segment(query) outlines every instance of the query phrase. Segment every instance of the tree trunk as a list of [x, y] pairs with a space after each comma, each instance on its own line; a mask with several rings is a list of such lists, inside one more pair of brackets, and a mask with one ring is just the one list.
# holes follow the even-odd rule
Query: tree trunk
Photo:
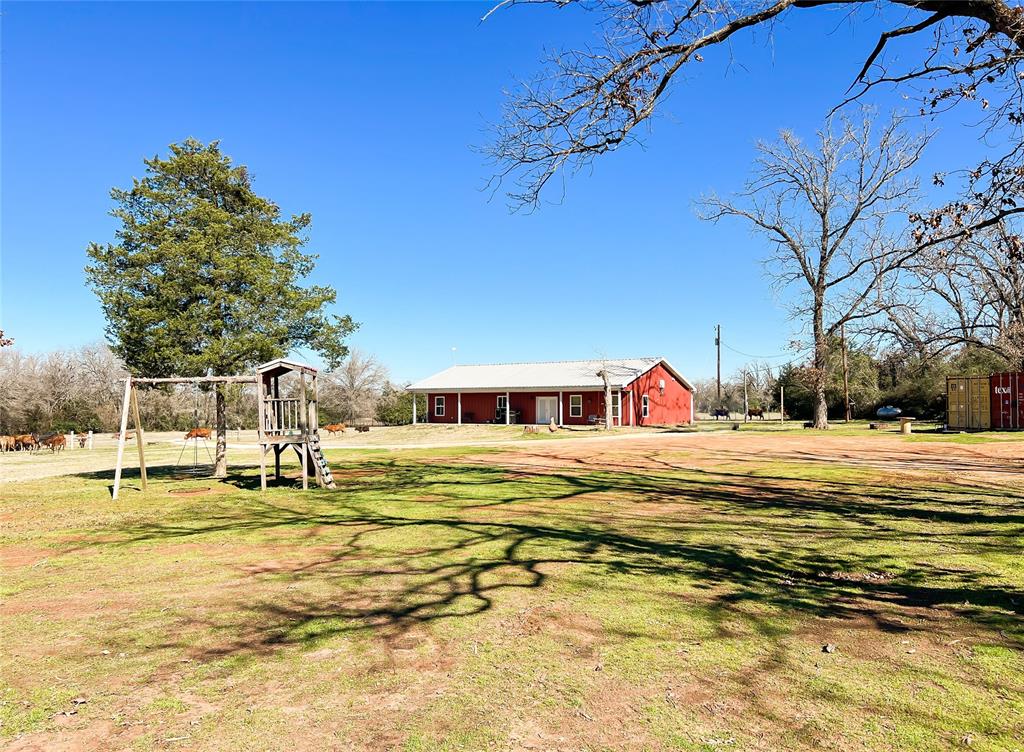
[[223, 389], [224, 385], [218, 383], [215, 388], [216, 402], [216, 440], [215, 455], [214, 478], [227, 478], [226, 446], [227, 425], [226, 414], [226, 401]]
[[823, 317], [823, 304], [818, 296], [815, 302], [813, 317], [814, 354], [814, 379], [813, 388], [815, 401], [813, 422], [815, 429], [824, 430], [829, 429], [827, 408], [826, 387], [829, 374], [829, 342], [824, 330]]
[[602, 369], [599, 375], [603, 378], [604, 389], [605, 419], [605, 427], [608, 431], [613, 427], [612, 408], [612, 395], [611, 388], [606, 369]]

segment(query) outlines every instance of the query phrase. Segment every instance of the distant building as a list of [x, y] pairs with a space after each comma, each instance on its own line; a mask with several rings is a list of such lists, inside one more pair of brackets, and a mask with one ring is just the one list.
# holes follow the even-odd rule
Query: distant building
[[427, 416], [414, 416], [414, 422], [445, 423], [506, 423], [547, 424], [553, 418], [558, 425], [584, 425], [604, 422], [604, 383], [600, 372], [606, 369], [612, 392], [612, 417], [615, 426], [642, 426], [687, 424], [693, 421], [693, 386], [662, 357], [470, 365], [456, 365], [411, 385], [408, 391], [427, 395]]

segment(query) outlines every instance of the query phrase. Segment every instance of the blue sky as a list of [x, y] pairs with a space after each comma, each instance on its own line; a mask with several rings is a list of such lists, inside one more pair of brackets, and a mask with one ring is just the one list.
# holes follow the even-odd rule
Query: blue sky
[[[498, 118], [504, 88], [536, 71], [542, 50], [589, 40], [596, 33], [590, 17], [571, 11], [518, 7], [478, 23], [488, 5], [473, 3], [4, 3], [2, 23], [2, 203], [0, 323], [26, 352], [71, 347], [102, 339], [104, 321], [82, 273], [87, 243], [112, 239], [109, 190], [142, 173], [142, 160], [187, 137], [221, 140], [223, 150], [251, 168], [257, 190], [291, 212], [310, 211], [313, 219], [309, 249], [321, 255], [315, 279], [339, 290], [338, 309], [363, 323], [350, 344], [377, 355], [399, 380], [419, 378], [450, 364], [455, 346], [459, 363], [663, 354], [692, 379], [714, 373], [713, 326], [720, 322], [729, 348], [757, 355], [782, 354], [795, 331], [760, 268], [766, 247], [739, 223], [702, 224], [692, 206], [703, 191], [736, 191], [747, 176], [755, 142], [785, 127], [810, 136], [841, 95], [878, 36], [879, 19], [865, 17], [852, 26], [836, 10], [794, 14], [775, 29], [774, 45], [750, 34], [712, 55], [676, 87], [641, 148], [627, 148], [596, 162], [593, 170], [567, 181], [564, 201], [531, 214], [510, 214], [504, 200], [482, 190], [491, 170], [473, 146], [487, 142], [486, 125]], [[978, 133], [948, 116], [922, 165], [921, 174], [964, 164], [977, 148]], [[729, 372], [750, 359], [726, 348], [722, 367]], [[608, 278], [614, 281], [611, 299], [598, 294]], [[877, 100], [883, 109], [901, 104], [894, 98]]]

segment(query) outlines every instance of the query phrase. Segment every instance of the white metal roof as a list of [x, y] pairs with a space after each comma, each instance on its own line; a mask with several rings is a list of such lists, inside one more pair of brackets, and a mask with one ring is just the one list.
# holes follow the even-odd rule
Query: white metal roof
[[660, 363], [689, 389], [693, 387], [667, 361], [659, 357], [624, 359], [604, 359], [476, 365], [456, 365], [410, 385], [407, 390], [415, 392], [450, 392], [538, 390], [595, 389], [603, 388], [602, 378], [598, 374], [603, 368], [607, 368], [612, 388], [623, 388], [636, 378]]

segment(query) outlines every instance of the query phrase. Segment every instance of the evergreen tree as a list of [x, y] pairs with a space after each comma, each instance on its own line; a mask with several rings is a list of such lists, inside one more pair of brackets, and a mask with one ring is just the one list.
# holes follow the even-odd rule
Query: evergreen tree
[[[337, 300], [332, 287], [300, 284], [313, 270], [316, 256], [303, 252], [310, 214], [283, 217], [278, 206], [254, 192], [248, 171], [221, 152], [218, 141], [206, 144], [192, 139], [171, 146], [169, 156], [145, 160], [145, 175], [128, 189], [114, 188], [110, 193], [116, 205], [111, 214], [121, 222], [113, 243], [89, 245], [87, 278], [100, 300], [107, 319], [107, 339], [133, 375], [176, 376], [229, 375], [251, 370], [256, 364], [285, 355], [299, 346], [321, 353], [332, 367], [348, 353], [343, 340], [358, 326], [347, 316], [329, 316], [324, 309]], [[226, 420], [224, 391], [217, 388], [217, 476], [225, 475]]]

